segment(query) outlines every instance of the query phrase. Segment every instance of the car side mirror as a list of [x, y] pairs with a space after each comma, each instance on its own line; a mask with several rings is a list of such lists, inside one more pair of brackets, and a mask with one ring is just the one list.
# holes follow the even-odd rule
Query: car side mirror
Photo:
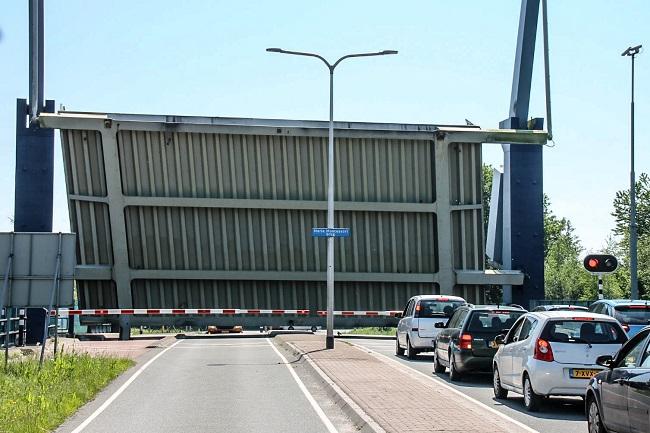
[[495, 344], [499, 346], [505, 344], [505, 335], [503, 334], [499, 334], [501, 335], [497, 335], [494, 339]]
[[610, 355], [602, 355], [596, 358], [596, 364], [607, 368], [613, 368], [614, 362], [613, 357]]
[[434, 325], [435, 328], [446, 328], [446, 323], [444, 322], [436, 322]]
[[401, 318], [403, 317], [403, 313], [402, 312], [398, 312], [394, 314], [394, 317], [397, 318]]

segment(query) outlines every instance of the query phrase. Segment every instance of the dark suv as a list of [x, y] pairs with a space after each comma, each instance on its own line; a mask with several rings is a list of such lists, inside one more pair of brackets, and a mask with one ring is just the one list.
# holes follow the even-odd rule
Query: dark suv
[[599, 300], [590, 305], [589, 311], [596, 313], [609, 315], [617, 319], [621, 324], [630, 338], [631, 338], [642, 329], [646, 326], [650, 324], [650, 304], [648, 301], [638, 300], [632, 301], [619, 299], [617, 300]]
[[440, 323], [435, 326], [442, 328], [436, 339], [434, 354], [434, 372], [443, 373], [448, 366], [450, 371], [450, 380], [455, 381], [460, 380], [462, 374], [472, 371], [491, 371], [493, 357], [498, 347], [493, 341], [497, 335], [506, 333], [519, 317], [526, 313], [522, 308], [503, 306], [468, 306], [459, 307], [446, 324]]

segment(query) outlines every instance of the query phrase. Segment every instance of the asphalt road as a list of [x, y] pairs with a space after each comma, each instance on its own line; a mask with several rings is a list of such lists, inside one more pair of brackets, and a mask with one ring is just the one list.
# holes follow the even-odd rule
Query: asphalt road
[[[305, 432], [328, 433], [327, 427], [299, 386], [282, 359], [267, 339], [220, 339], [182, 340], [160, 355], [94, 418], [92, 412], [111, 399], [116, 389], [106, 390], [91, 406], [83, 409], [57, 431], [79, 433], [79, 425], [88, 419], [93, 419], [81, 430], [85, 433], [132, 432], [264, 432], [301, 433]], [[316, 395], [319, 404], [331, 412], [335, 406], [324, 395]], [[351, 431], [343, 426], [338, 432]]]
[[582, 398], [551, 398], [546, 401], [540, 412], [536, 413], [528, 413], [523, 406], [523, 398], [511, 392], [507, 402], [499, 401], [494, 398], [492, 387], [492, 377], [488, 374], [479, 374], [464, 378], [462, 382], [457, 383], [449, 381], [447, 373], [439, 375], [433, 374], [433, 353], [421, 353], [416, 360], [409, 360], [405, 357], [399, 357], [395, 355], [395, 340], [375, 340], [356, 339], [348, 341], [361, 347], [366, 348], [386, 356], [451, 386], [478, 401], [542, 433], [588, 433]]

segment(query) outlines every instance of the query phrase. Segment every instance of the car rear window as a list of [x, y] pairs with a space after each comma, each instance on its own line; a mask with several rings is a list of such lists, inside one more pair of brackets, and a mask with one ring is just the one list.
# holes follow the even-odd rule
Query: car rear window
[[468, 320], [469, 320], [468, 332], [500, 333], [505, 330], [511, 328], [517, 319], [525, 313], [524, 311], [494, 310], [492, 311], [473, 311]]
[[650, 324], [650, 306], [644, 305], [633, 305], [631, 306], [615, 306], [615, 314], [614, 316], [619, 322], [627, 324]]
[[571, 320], [556, 320], [548, 322], [542, 334], [542, 338], [548, 341], [553, 342], [588, 344], [607, 344], [624, 343], [627, 339], [626, 334], [619, 325], [611, 322], [588, 320], [573, 319]]
[[419, 304], [419, 309], [417, 312], [417, 317], [422, 318], [449, 317], [454, 313], [457, 308], [464, 304], [465, 302], [448, 300], [421, 300]]

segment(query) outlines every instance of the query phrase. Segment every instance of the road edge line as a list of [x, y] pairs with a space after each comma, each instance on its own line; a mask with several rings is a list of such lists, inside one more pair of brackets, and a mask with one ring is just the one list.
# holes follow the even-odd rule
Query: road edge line
[[182, 341], [183, 340], [179, 340], [174, 343], [163, 350], [143, 365], [123, 384], [98, 408], [84, 420], [81, 424], [71, 431], [71, 433], [79, 433], [82, 431], [98, 416], [127, 388], [145, 369], [166, 352]]
[[329, 393], [334, 398], [342, 399], [343, 404], [339, 404], [340, 409], [358, 425], [360, 433], [366, 431], [366, 426], [371, 432], [378, 433], [386, 433], [386, 431], [349, 396], [311, 359], [309, 355], [305, 353], [290, 342], [286, 341], [284, 343], [297, 353], [301, 354], [309, 366], [329, 388]]
[[281, 359], [300, 389], [327, 429], [331, 433], [338, 433], [338, 429], [333, 424], [308, 390], [302, 381], [295, 372], [285, 357], [275, 346], [268, 337], [266, 341]]
[[410, 374], [414, 373], [438, 385], [440, 385], [450, 390], [456, 394], [494, 414], [505, 420], [522, 428], [530, 433], [540, 433], [540, 432], [505, 414], [467, 395], [447, 384], [418, 370], [406, 366], [399, 362], [392, 359], [388, 356], [367, 348], [351, 343], [356, 349], [366, 352], [377, 358], [387, 361], [397, 368]]

